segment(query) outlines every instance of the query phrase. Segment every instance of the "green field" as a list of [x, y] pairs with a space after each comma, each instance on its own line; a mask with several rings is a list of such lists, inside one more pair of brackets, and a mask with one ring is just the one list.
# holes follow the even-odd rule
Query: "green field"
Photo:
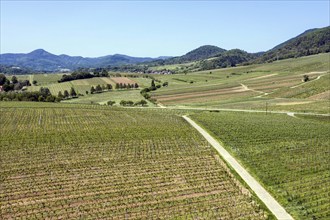
[[[37, 79], [38, 83], [37, 86], [28, 87], [28, 91], [39, 91], [41, 87], [45, 87], [49, 88], [51, 93], [56, 96], [61, 91], [63, 95], [65, 90], [70, 91], [71, 87], [74, 88], [77, 93], [83, 95], [78, 98], [66, 100], [62, 102], [76, 103], [89, 104], [104, 104], [108, 101], [116, 101], [115, 105], [119, 105], [121, 100], [137, 102], [143, 100], [144, 98], [140, 93], [140, 89], [120, 90], [115, 90], [115, 82], [111, 80], [111, 77], [98, 77], [87, 79], [73, 80], [73, 81], [58, 83], [57, 80], [61, 78], [59, 74], [40, 74], [36, 75], [26, 75], [20, 76], [21, 80], [30, 78]], [[109, 92], [90, 94], [90, 90], [92, 86], [96, 87], [98, 85], [106, 85], [110, 83], [113, 87], [113, 90]], [[151, 78], [129, 78], [138, 83], [141, 88], [149, 87], [151, 83]], [[155, 105], [147, 100], [149, 106], [153, 106]]]
[[[329, 98], [330, 54], [320, 54], [318, 55], [284, 60], [266, 64], [244, 66], [214, 70], [171, 75], [156, 75], [155, 77], [163, 82], [169, 82], [169, 86], [165, 87], [153, 92], [153, 97], [166, 106], [200, 107], [217, 108], [228, 108], [253, 109], [264, 110], [267, 103], [270, 110], [308, 111], [323, 113], [329, 113], [329, 108], [327, 108]], [[302, 83], [303, 75], [309, 75], [310, 81], [306, 83]]]
[[0, 130], [0, 168], [0, 211], [2, 219], [103, 219], [107, 218], [118, 219], [268, 219], [269, 215], [243, 185], [239, 182], [214, 150], [183, 118], [170, 110], [148, 109], [132, 109], [114, 108], [91, 105], [79, 105], [56, 103], [28, 103], [2, 102], [0, 106], [0, 119], [2, 123]]
[[[132, 89], [134, 90], [118, 90], [100, 93], [99, 94], [85, 95], [75, 99], [65, 100], [62, 102], [67, 103], [75, 103], [90, 104], [92, 103], [97, 104], [95, 103], [102, 104], [106, 104], [108, 100], [109, 101], [114, 101], [117, 103], [114, 105], [118, 106], [121, 100], [137, 102], [145, 99], [144, 98], [140, 93], [140, 90], [136, 89]], [[155, 105], [147, 100], [146, 101], [148, 102], [148, 106], [153, 106]]]
[[205, 128], [225, 146], [235, 157], [239, 159], [244, 166], [253, 174], [296, 219], [330, 219], [330, 198], [329, 194], [330, 190], [330, 165], [329, 153], [330, 141], [329, 137], [330, 131], [330, 117], [320, 116], [302, 116], [298, 115], [294, 117], [283, 114], [245, 113], [239, 113], [219, 112], [215, 113], [207, 112], [191, 115], [191, 117]]
[[[160, 88], [155, 91], [151, 92], [152, 98], [156, 99], [159, 104], [169, 107], [214, 108], [255, 110], [264, 110], [275, 111], [309, 112], [322, 113], [330, 113], [329, 108], [329, 104], [330, 92], [329, 88], [330, 72], [329, 54], [327, 53], [293, 59], [287, 59], [270, 63], [219, 69], [204, 71], [175, 74], [170, 75], [152, 74], [148, 76], [160, 81], [155, 83], [161, 85], [167, 81], [169, 86]], [[59, 91], [70, 90], [71, 86], [79, 93], [84, 95], [77, 99], [69, 100], [64, 102], [84, 103], [82, 104], [95, 103], [103, 104], [110, 100], [115, 100], [118, 104], [121, 100], [130, 101], [139, 101], [144, 98], [135, 91], [128, 91], [117, 93], [108, 93], [93, 95], [87, 94], [92, 86], [111, 84], [115, 87], [115, 84], [110, 77], [97, 77], [89, 79], [76, 80], [62, 83], [56, 83], [63, 74], [38, 74], [32, 75], [18, 76], [22, 79], [38, 80], [37, 86], [28, 87], [28, 91], [37, 91], [42, 87], [48, 87], [53, 95], [57, 95]], [[144, 78], [143, 75], [138, 75], [131, 73], [119, 73], [123, 76], [126, 76], [139, 84], [140, 88], [146, 88], [151, 86], [151, 78]], [[193, 63], [186, 64], [152, 67], [154, 70], [191, 68]], [[310, 82], [302, 82], [303, 75], [309, 75]], [[148, 106], [154, 106], [150, 102]], [[109, 73], [114, 75], [117, 73]]]

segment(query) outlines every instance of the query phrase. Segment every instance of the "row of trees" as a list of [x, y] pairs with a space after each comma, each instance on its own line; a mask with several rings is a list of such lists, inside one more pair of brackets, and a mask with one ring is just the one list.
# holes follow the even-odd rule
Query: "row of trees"
[[154, 91], [160, 88], [162, 87], [160, 86], [166, 87], [168, 86], [168, 82], [164, 82], [163, 84], [157, 84], [156, 86], [155, 81], [156, 80], [152, 80], [151, 85], [150, 87], [142, 89], [140, 92], [141, 95], [146, 99], [152, 102], [153, 103], [155, 103], [157, 100], [155, 98], [151, 98], [151, 94], [150, 96], [149, 92]]
[[[97, 85], [96, 87], [92, 86], [90, 90], [90, 92], [91, 94], [104, 92], [105, 91], [109, 91], [113, 89], [112, 85], [111, 84], [107, 84], [105, 85]], [[139, 88], [139, 85], [137, 83], [133, 84], [117, 83], [116, 82], [115, 89], [126, 89]]]
[[70, 93], [68, 90], [64, 90], [63, 95], [61, 91], [59, 91], [57, 98], [60, 100], [73, 98], [77, 98], [77, 94], [74, 88], [72, 87], [71, 86]]
[[59, 83], [69, 81], [80, 79], [86, 79], [96, 77], [108, 77], [109, 75], [107, 71], [107, 70], [100, 68], [96, 69], [94, 69], [93, 72], [89, 72], [91, 71], [87, 69], [80, 69], [76, 71], [69, 75], [64, 74], [60, 80], [58, 80]]
[[143, 107], [147, 105], [147, 101], [146, 100], [142, 100], [134, 103], [133, 101], [129, 101], [121, 100], [120, 105], [123, 106], [143, 106]]
[[120, 83], [116, 83], [115, 88], [116, 89], [130, 89], [137, 88], [135, 89], [139, 88], [139, 85], [137, 83], [133, 84]]
[[[104, 91], [109, 91], [113, 89], [112, 85], [110, 84], [106, 84], [108, 85], [104, 85], [100, 86], [102, 85], [97, 85], [96, 87], [92, 86], [90, 92], [92, 94], [96, 93], [100, 93]], [[87, 91], [86, 93], [88, 94]]]
[[26, 86], [31, 86], [31, 82], [30, 84], [29, 80], [18, 80], [16, 76], [12, 76], [10, 81], [4, 74], [0, 74], [0, 85], [5, 92], [14, 91], [14, 90], [17, 91], [24, 89], [22, 88]]
[[3, 93], [0, 93], [0, 101], [26, 101], [45, 102], [58, 102], [61, 100], [57, 97], [53, 96], [50, 92], [48, 88], [41, 87], [39, 91], [31, 92], [23, 91], [25, 92], [16, 92], [12, 91]]

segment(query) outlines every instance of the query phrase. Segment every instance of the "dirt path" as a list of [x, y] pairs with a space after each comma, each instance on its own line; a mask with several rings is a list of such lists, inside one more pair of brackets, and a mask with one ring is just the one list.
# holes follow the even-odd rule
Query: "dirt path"
[[33, 84], [33, 75], [29, 75], [29, 80], [31, 84], [31, 86], [35, 86]]
[[187, 116], [182, 117], [195, 128], [198, 132], [204, 136], [204, 137], [219, 153], [230, 165], [242, 178], [249, 186], [255, 193], [259, 198], [268, 208], [276, 217], [277, 219], [282, 220], [289, 220], [293, 219], [279, 203], [260, 185], [258, 181], [257, 181], [238, 163], [235, 158], [230, 155], [217, 141], [202, 128]]
[[[297, 85], [290, 87], [291, 88], [295, 88], [299, 87], [303, 85], [305, 85], [311, 82], [313, 82], [320, 79], [322, 77], [326, 75], [327, 74], [322, 74], [324, 75], [319, 75], [316, 79], [301, 83]], [[323, 72], [310, 72], [313, 73], [325, 73]]]
[[256, 98], [259, 98], [267, 95], [269, 94], [261, 91], [260, 91], [252, 89], [251, 89], [247, 86], [241, 83], [240, 84], [242, 87], [243, 91], [253, 91], [258, 93], [262, 95], [256, 96]]
[[160, 103], [156, 104], [161, 108], [167, 108], [165, 106]]
[[[156, 109], [161, 109], [182, 110], [189, 110], [208, 111], [215, 111], [234, 112], [240, 112], [259, 113], [266, 113], [266, 111], [264, 110], [254, 110], [240, 109], [220, 108], [201, 108], [197, 107], [173, 106], [164, 106], [163, 104], [161, 108], [159, 105], [156, 107], [149, 107], [147, 108]], [[330, 116], [330, 114], [323, 113], [303, 112], [299, 112], [279, 111], [267, 111], [267, 113], [278, 114], [286, 114], [288, 113], [296, 115], [302, 115], [321, 116]], [[139, 107], [133, 106], [131, 107], [122, 107], [125, 108], [143, 108], [145, 109], [147, 107]]]

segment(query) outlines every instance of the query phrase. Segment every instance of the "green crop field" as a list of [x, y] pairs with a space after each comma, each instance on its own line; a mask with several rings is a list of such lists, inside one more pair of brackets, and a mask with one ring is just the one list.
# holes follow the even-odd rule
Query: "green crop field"
[[[169, 86], [157, 90], [151, 93], [161, 104], [172, 107], [176, 106], [195, 107], [222, 108], [234, 108], [263, 110], [267, 102], [270, 110], [309, 111], [323, 113], [329, 113], [329, 109], [326, 108], [329, 98], [329, 78], [330, 74], [329, 65], [330, 54], [321, 54], [317, 55], [294, 59], [289, 59], [266, 64], [243, 66], [214, 70], [171, 75], [157, 75], [154, 77], [163, 82], [168, 82]], [[310, 82], [302, 82], [303, 75], [309, 75]]]
[[136, 109], [113, 108], [89, 105], [51, 104], [39, 104], [3, 102], [0, 107], [1, 132], [0, 141], [0, 184], [1, 219], [77, 219], [106, 218], [119, 219], [265, 219], [271, 216], [263, 209], [249, 192], [235, 177], [216, 153], [199, 134], [180, 117], [168, 110]]
[[298, 115], [294, 117], [283, 114], [243, 113], [215, 112], [217, 113], [205, 112], [190, 116], [209, 131], [215, 137], [224, 144], [225, 147], [253, 174], [296, 219], [330, 219], [330, 161], [329, 157], [330, 141], [329, 137], [330, 131], [330, 116], [302, 116]]
[[[106, 104], [108, 100], [109, 101], [115, 101], [117, 106], [119, 105], [120, 101], [124, 100], [127, 101], [131, 101], [135, 102], [143, 100], [145, 98], [140, 94], [140, 90], [136, 89], [132, 89], [134, 90], [116, 90], [102, 93], [86, 95], [79, 97], [79, 98], [62, 101], [65, 103], [73, 103], [92, 104], [90, 103]], [[148, 106], [154, 106], [154, 104], [148, 101]]]
[[[143, 100], [144, 98], [140, 93], [140, 89], [120, 90], [114, 90], [116, 83], [109, 77], [98, 77], [86, 79], [75, 80], [67, 82], [58, 83], [57, 80], [59, 80], [61, 75], [59, 74], [38, 74], [36, 75], [25, 75], [19, 76], [19, 80], [28, 79], [36, 79], [38, 82], [37, 86], [32, 86], [28, 87], [28, 91], [39, 91], [41, 87], [47, 87], [53, 95], [57, 96], [60, 91], [64, 93], [65, 90], [70, 91], [71, 87], [74, 88], [77, 93], [83, 95], [78, 98], [67, 100], [62, 101], [65, 102], [74, 103], [91, 104], [91, 103], [98, 104], [104, 104], [108, 101], [115, 101], [118, 106], [121, 100], [127, 101], [131, 101], [135, 102]], [[112, 92], [107, 92], [94, 94], [90, 94], [90, 90], [92, 86], [96, 87], [97, 85], [106, 86], [107, 84], [111, 84], [113, 88]], [[151, 82], [151, 78], [129, 78], [137, 83], [142, 88], [150, 86]], [[151, 102], [147, 101], [149, 106], [155, 106]]]

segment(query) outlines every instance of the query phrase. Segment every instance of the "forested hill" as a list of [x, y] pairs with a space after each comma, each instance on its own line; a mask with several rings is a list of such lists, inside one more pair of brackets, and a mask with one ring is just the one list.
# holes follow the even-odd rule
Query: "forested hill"
[[211, 59], [208, 59], [200, 61], [199, 66], [200, 64], [199, 70], [208, 70], [220, 68], [233, 67], [237, 65], [238, 64], [246, 63], [262, 55], [262, 53], [249, 53], [245, 51], [238, 49], [233, 49], [224, 52]]
[[280, 44], [267, 52], [252, 62], [255, 63], [261, 63], [274, 61], [278, 59], [283, 59], [292, 58], [311, 55], [321, 53], [325, 53], [330, 52], [330, 27], [324, 27], [326, 28], [312, 29], [308, 30], [298, 36], [291, 39]]
[[148, 65], [159, 65], [174, 64], [178, 64], [196, 61], [202, 60], [214, 57], [226, 51], [226, 50], [216, 46], [208, 45], [203, 45], [205, 46], [198, 47], [198, 48], [191, 51], [182, 56], [174, 57], [169, 59], [163, 60], [159, 60], [148, 62]]

